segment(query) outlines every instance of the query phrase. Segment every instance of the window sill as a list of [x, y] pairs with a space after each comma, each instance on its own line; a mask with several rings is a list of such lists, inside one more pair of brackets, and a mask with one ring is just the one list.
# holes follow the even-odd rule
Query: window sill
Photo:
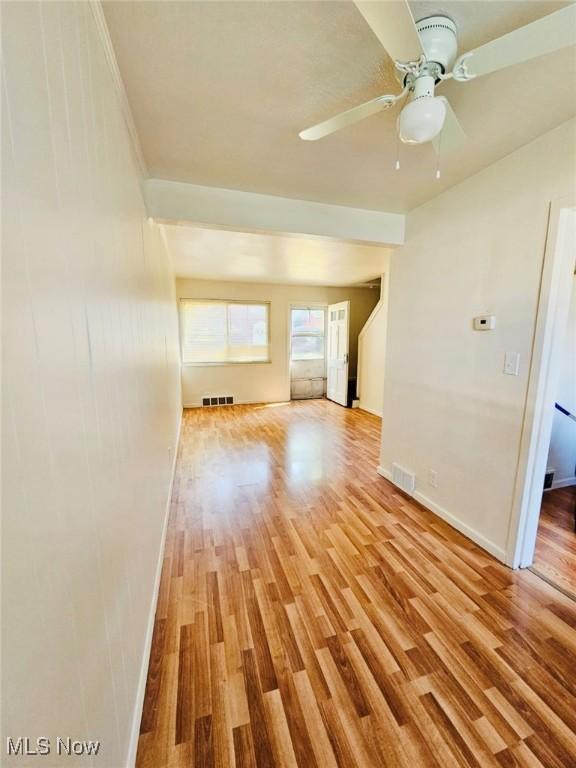
[[272, 360], [239, 361], [206, 362], [182, 362], [181, 367], [224, 367], [244, 365], [264, 365], [271, 364]]

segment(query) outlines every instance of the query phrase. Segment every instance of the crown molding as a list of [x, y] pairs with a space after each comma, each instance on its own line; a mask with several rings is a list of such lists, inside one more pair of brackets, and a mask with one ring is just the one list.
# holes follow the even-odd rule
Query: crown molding
[[106, 20], [100, 0], [89, 0], [89, 4], [95, 20], [97, 30], [111, 75], [115, 90], [117, 94], [121, 110], [127, 129], [135, 161], [143, 179], [148, 178], [148, 171], [126, 92], [119, 68]]

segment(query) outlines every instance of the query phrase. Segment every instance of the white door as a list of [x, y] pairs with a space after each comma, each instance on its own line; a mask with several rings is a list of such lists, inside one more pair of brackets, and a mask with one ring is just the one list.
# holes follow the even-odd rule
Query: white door
[[346, 301], [328, 306], [328, 333], [327, 356], [327, 397], [345, 407], [347, 403], [349, 356], [349, 325], [350, 301]]

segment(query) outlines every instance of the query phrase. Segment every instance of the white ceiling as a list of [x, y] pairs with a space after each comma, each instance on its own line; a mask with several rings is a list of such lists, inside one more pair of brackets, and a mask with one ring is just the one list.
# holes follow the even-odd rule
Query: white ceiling
[[162, 227], [176, 276], [203, 279], [334, 286], [360, 284], [380, 276], [386, 269], [390, 250], [382, 247], [311, 237], [239, 232], [175, 224], [163, 224]]
[[[135, 0], [103, 3], [106, 17], [151, 177], [403, 213], [576, 114], [576, 61], [572, 48], [466, 83], [444, 83], [442, 91], [451, 101], [470, 139], [462, 149], [442, 159], [442, 179], [435, 180], [435, 156], [430, 145], [401, 148], [401, 171], [394, 171], [397, 148], [394, 112], [385, 112], [318, 142], [302, 142], [297, 131], [368, 99], [397, 89], [390, 61], [352, 2], [177, 2]], [[415, 19], [437, 12], [449, 14], [458, 24], [461, 53], [566, 5], [562, 2], [482, 0], [475, 2], [411, 2]]]

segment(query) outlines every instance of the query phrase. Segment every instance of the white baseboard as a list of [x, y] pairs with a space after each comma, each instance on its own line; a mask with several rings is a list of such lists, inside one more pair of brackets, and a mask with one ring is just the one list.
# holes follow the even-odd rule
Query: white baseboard
[[156, 609], [164, 557], [164, 553], [171, 503], [182, 425], [182, 414], [181, 412], [178, 426], [173, 456], [172, 470], [164, 516], [163, 526], [158, 554], [155, 577], [149, 612], [148, 622], [142, 656], [141, 667], [136, 697], [126, 764], [127, 768], [133, 768], [136, 762], [139, 734], [145, 694], [155, 620]]
[[[552, 489], [562, 488], [566, 487], [570, 487], [576, 485], [576, 477], [570, 477], [553, 481], [552, 485]], [[551, 490], [550, 488], [546, 490]]]
[[392, 475], [391, 471], [381, 466], [377, 466], [377, 472], [386, 479], [392, 482]]
[[382, 412], [376, 409], [371, 408], [367, 406], [360, 401], [360, 403], [359, 408], [362, 410], [372, 414], [379, 417], [380, 418], [382, 418]]
[[[506, 551], [489, 540], [455, 516], [417, 490], [413, 494], [414, 499], [481, 547], [500, 561], [506, 563]], [[392, 474], [388, 469], [378, 466], [377, 472], [392, 483]]]

